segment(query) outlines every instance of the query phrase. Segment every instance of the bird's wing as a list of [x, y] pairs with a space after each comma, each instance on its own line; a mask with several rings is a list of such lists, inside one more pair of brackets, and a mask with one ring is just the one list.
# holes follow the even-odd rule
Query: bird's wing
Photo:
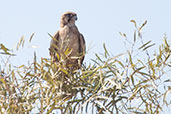
[[57, 53], [59, 49], [58, 47], [59, 35], [59, 31], [57, 31], [54, 36], [55, 37], [52, 37], [50, 44], [50, 49], [49, 47], [50, 55], [51, 57], [53, 62], [58, 62], [59, 60], [59, 54]]
[[80, 33], [79, 44], [80, 44], [79, 48], [80, 46], [79, 51], [81, 55], [80, 64], [82, 64], [85, 56], [86, 50], [85, 40], [83, 35], [81, 34]]

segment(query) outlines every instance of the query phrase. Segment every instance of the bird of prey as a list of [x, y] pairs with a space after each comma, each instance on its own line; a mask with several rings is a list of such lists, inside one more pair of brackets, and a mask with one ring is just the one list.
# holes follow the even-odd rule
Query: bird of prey
[[50, 55], [52, 59], [53, 62], [62, 63], [66, 68], [79, 69], [81, 66], [83, 62], [85, 54], [86, 47], [85, 45], [85, 41], [83, 36], [79, 31], [76, 25], [75, 26], [75, 22], [77, 19], [77, 14], [73, 12], [65, 12], [61, 17], [60, 24], [60, 28], [55, 34], [52, 38], [50, 45], [49, 52], [50, 50]]

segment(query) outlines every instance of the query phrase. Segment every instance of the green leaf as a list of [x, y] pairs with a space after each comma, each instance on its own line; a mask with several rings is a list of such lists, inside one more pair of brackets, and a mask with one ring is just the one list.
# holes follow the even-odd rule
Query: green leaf
[[102, 59], [97, 55], [99, 54], [95, 54], [95, 55], [99, 61], [103, 62]]
[[152, 44], [144, 48], [143, 51], [155, 45], [155, 43]]
[[124, 64], [120, 61], [119, 60], [115, 60], [124, 68], [125, 68]]
[[109, 54], [106, 48], [105, 43], [103, 43], [103, 47], [105, 51], [105, 55], [106, 59], [108, 55], [109, 57]]
[[53, 40], [54, 37], [49, 33], [48, 34]]
[[32, 33], [30, 37], [29, 42], [31, 42], [33, 37], [35, 33]]
[[151, 42], [151, 40], [149, 41], [148, 42], [144, 44], [140, 47], [137, 49], [141, 49]]

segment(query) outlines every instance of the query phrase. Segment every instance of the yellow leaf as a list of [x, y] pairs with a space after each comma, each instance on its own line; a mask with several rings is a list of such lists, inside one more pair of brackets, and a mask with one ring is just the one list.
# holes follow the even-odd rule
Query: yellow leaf
[[0, 78], [0, 82], [4, 83], [5, 85], [5, 81], [4, 78]]
[[61, 71], [68, 75], [68, 74], [67, 70], [66, 70], [62, 68], [60, 68]]
[[130, 22], [134, 23], [134, 25], [137, 29], [136, 21], [134, 20], [130, 20]]
[[142, 28], [147, 24], [147, 20], [145, 20], [145, 21], [141, 26], [141, 28], [140, 26], [138, 30], [141, 31]]

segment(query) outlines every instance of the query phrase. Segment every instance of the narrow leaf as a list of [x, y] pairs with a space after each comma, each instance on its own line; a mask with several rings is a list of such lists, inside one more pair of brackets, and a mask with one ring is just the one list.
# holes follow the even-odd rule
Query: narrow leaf
[[144, 48], [143, 51], [146, 50], [146, 49], [151, 47], [155, 45], [155, 43], [152, 44]]
[[109, 57], [109, 54], [106, 48], [105, 43], [103, 43], [103, 47], [105, 51], [105, 55], [106, 59], [108, 55]]
[[139, 29], [140, 32], [142, 28], [147, 24], [147, 20], [145, 20], [145, 21], [141, 26]]
[[100, 60], [102, 62], [103, 62], [99, 56], [97, 55], [99, 54], [95, 54], [95, 55], [99, 61]]
[[48, 34], [53, 40], [53, 36], [49, 33]]
[[137, 29], [136, 21], [134, 20], [130, 20], [130, 22], [134, 23], [134, 25]]
[[119, 32], [120, 35], [126, 38], [127, 37], [125, 33], [123, 33]]
[[140, 47], [137, 49], [141, 49], [151, 42], [151, 40], [149, 41], [148, 42], [144, 44]]
[[134, 32], [134, 42], [136, 42], [136, 29]]
[[30, 37], [29, 41], [30, 43], [35, 33], [32, 33]]

